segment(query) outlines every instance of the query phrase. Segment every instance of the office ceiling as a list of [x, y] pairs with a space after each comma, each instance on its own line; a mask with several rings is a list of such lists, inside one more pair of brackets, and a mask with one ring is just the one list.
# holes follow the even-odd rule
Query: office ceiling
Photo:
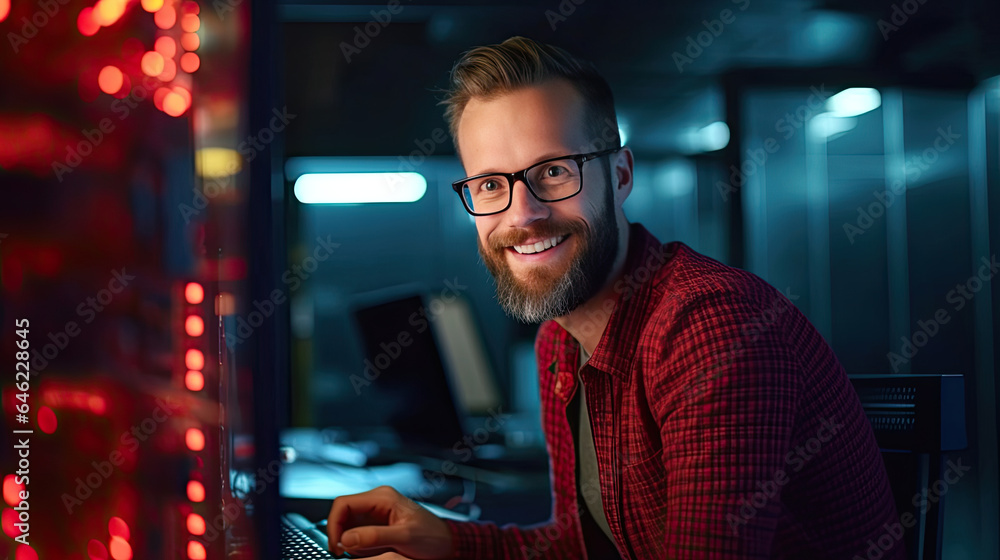
[[[609, 79], [633, 148], [653, 155], [682, 151], [685, 132], [724, 118], [723, 78], [736, 69], [752, 76], [754, 68], [793, 82], [797, 73], [828, 68], [886, 78], [913, 73], [965, 73], [979, 80], [1000, 73], [1000, 39], [996, 33], [1000, 4], [991, 0], [868, 2], [861, 0], [710, 0], [706, 2], [614, 2], [599, 0], [508, 1], [503, 3], [437, 2], [430, 4], [401, 0], [391, 21], [366, 43], [356, 32], [390, 6], [386, 3], [338, 3], [286, 0], [279, 4], [279, 18], [285, 23], [287, 88], [289, 102], [317, 117], [290, 129], [288, 155], [387, 155], [411, 153], [415, 142], [443, 124], [435, 90], [445, 86], [449, 66], [462, 51], [477, 45], [498, 42], [512, 35], [523, 35], [562, 46], [596, 63]], [[355, 54], [343, 44], [365, 44]], [[450, 142], [434, 153], [451, 153]]]

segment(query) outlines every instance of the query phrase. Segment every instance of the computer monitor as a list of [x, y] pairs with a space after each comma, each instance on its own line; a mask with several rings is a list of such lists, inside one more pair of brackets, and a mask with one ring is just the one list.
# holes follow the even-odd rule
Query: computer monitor
[[352, 313], [362, 345], [363, 360], [352, 380], [359, 397], [376, 409], [384, 424], [394, 430], [404, 448], [429, 452], [449, 449], [463, 438], [462, 419], [457, 409], [453, 391], [432, 322], [437, 320], [423, 295], [414, 294], [356, 307]]

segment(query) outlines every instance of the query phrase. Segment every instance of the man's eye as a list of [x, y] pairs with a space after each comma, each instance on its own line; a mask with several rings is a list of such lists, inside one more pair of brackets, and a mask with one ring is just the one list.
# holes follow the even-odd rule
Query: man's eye
[[488, 179], [481, 184], [481, 189], [485, 191], [493, 191], [501, 187], [498, 181], [494, 179]]
[[556, 165], [548, 168], [547, 167], [546, 174], [547, 177], [560, 177], [568, 173], [568, 169], [562, 166]]

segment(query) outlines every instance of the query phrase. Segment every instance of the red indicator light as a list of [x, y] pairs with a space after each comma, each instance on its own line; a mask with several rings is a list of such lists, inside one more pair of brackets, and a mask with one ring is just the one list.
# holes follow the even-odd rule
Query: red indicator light
[[204, 377], [202, 373], [198, 371], [191, 370], [186, 373], [185, 378], [185, 384], [186, 388], [192, 391], [200, 391], [204, 386]]
[[199, 503], [205, 500], [205, 489], [201, 482], [190, 480], [187, 485], [187, 496], [191, 502]]
[[189, 541], [187, 548], [187, 555], [190, 560], [206, 560], [206, 551], [203, 545], [196, 541]]
[[3, 498], [7, 505], [12, 507], [18, 505], [20, 501], [19, 493], [25, 489], [24, 484], [16, 484], [16, 477], [12, 473], [3, 478]]
[[111, 557], [115, 560], [131, 560], [133, 556], [132, 550], [130, 544], [124, 539], [120, 537], [114, 536], [110, 538], [109, 547]]
[[187, 350], [185, 357], [185, 365], [190, 370], [202, 370], [204, 367], [204, 355], [200, 350], [192, 349]]
[[108, 528], [109, 534], [114, 537], [121, 537], [122, 539], [129, 540], [130, 536], [130, 530], [128, 525], [121, 517], [112, 517], [109, 521]]
[[186, 525], [189, 532], [194, 535], [203, 535], [206, 530], [206, 524], [203, 517], [194, 513], [189, 513], [186, 520]]
[[205, 445], [205, 438], [204, 433], [199, 429], [195, 428], [191, 428], [185, 431], [185, 441], [188, 448], [193, 451], [200, 451], [204, 449]]
[[41, 406], [38, 411], [37, 419], [39, 427], [45, 434], [51, 434], [55, 432], [58, 424], [56, 416], [53, 410], [46, 406]]
[[185, 288], [185, 298], [188, 303], [193, 304], [200, 304], [204, 299], [204, 289], [199, 283], [193, 282], [189, 282]]

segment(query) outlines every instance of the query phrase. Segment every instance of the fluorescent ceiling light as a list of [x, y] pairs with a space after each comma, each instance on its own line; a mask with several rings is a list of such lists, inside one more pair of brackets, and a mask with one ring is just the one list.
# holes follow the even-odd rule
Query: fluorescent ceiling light
[[426, 192], [427, 182], [423, 175], [413, 172], [380, 172], [378, 173], [306, 173], [297, 178], [294, 185], [294, 194], [300, 202], [308, 204], [347, 204], [401, 202], [414, 202], [420, 200]]
[[849, 131], [857, 126], [857, 118], [844, 118], [830, 112], [824, 112], [813, 117], [808, 123], [808, 130], [812, 137], [821, 140], [827, 140], [836, 135]]
[[725, 148], [728, 144], [730, 139], [730, 131], [726, 123], [719, 121], [710, 124], [698, 130], [697, 134], [700, 142], [702, 151], [708, 152], [715, 151]]
[[688, 128], [683, 131], [680, 136], [679, 143], [682, 151], [687, 154], [694, 154], [717, 151], [723, 149], [728, 145], [730, 138], [730, 131], [728, 126], [725, 122], [717, 121], [700, 128]]
[[854, 117], [873, 110], [881, 106], [881, 97], [878, 89], [868, 88], [848, 88], [830, 97], [826, 102], [826, 109], [836, 117]]

